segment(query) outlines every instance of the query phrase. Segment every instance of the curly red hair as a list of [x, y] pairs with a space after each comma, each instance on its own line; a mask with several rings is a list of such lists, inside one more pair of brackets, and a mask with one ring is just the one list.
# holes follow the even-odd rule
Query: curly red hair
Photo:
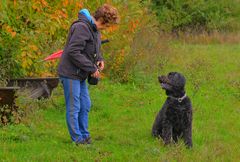
[[108, 4], [105, 4], [103, 5], [96, 10], [93, 16], [96, 20], [102, 19], [103, 24], [118, 24], [120, 20], [120, 18], [118, 12], [116, 8]]

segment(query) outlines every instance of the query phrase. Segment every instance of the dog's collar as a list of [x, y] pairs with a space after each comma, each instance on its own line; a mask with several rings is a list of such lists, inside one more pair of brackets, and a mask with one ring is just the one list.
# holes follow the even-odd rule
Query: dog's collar
[[183, 97], [178, 98], [171, 96], [167, 96], [169, 97], [176, 100], [180, 103], [187, 97], [186, 92]]

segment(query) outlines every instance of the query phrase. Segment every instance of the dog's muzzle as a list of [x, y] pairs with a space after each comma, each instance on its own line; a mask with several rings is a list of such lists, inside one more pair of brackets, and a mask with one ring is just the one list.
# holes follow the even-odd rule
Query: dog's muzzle
[[160, 83], [166, 83], [170, 84], [170, 80], [165, 76], [159, 76], [158, 79]]

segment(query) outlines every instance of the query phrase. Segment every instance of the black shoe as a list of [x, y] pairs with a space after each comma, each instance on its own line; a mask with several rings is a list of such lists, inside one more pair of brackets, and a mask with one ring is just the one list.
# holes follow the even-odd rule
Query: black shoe
[[85, 139], [85, 140], [87, 144], [91, 144], [92, 142], [91, 137], [90, 136]]
[[91, 137], [87, 137], [87, 138], [80, 141], [75, 144], [77, 145], [82, 145], [91, 144]]

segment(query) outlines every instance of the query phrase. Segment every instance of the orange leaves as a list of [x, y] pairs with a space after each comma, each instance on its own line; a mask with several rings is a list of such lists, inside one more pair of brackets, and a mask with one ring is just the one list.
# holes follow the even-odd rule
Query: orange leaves
[[35, 4], [34, 5], [33, 3], [32, 8], [38, 12], [40, 12], [41, 11], [37, 3]]
[[69, 6], [74, 6], [74, 7], [77, 11], [81, 9], [83, 6], [83, 2], [78, 1], [74, 0], [64, 0], [62, 1], [62, 5], [65, 9], [66, 8]]
[[83, 8], [83, 3], [78, 1], [75, 1], [75, 5], [78, 10], [81, 10], [79, 9]]
[[39, 76], [44, 77], [51, 77], [56, 76], [56, 67], [58, 63], [58, 61], [54, 60], [50, 60], [46, 62], [41, 62], [39, 66], [43, 66], [45, 67], [41, 69], [37, 69], [37, 72]]
[[103, 34], [102, 34], [101, 35], [101, 40], [105, 40], [109, 38], [105, 35]]
[[14, 0], [14, 6], [15, 8], [17, 4], [17, 0]]
[[44, 7], [48, 7], [48, 3], [44, 0], [40, 0], [41, 5]]
[[52, 14], [49, 16], [53, 19], [58, 20], [65, 18], [66, 20], [68, 18], [68, 14], [62, 9], [63, 10], [57, 10]]
[[107, 32], [111, 32], [110, 33], [115, 31], [119, 29], [119, 26], [117, 25], [113, 25], [106, 29]]
[[123, 49], [121, 49], [120, 52], [118, 59], [118, 60], [121, 64], [124, 60], [125, 50]]
[[23, 69], [27, 71], [27, 75], [30, 76], [34, 75], [33, 74], [33, 70], [32, 68], [34, 64], [35, 60], [37, 60], [39, 56], [38, 55], [42, 54], [39, 52], [39, 48], [35, 45], [34, 44], [30, 44], [26, 46], [22, 49], [22, 51], [20, 56], [21, 57], [17, 59], [20, 60], [21, 60], [21, 65]]
[[64, 6], [62, 7], [67, 7], [69, 3], [69, 0], [63, 0], [62, 5]]
[[48, 3], [44, 0], [33, 0], [32, 8], [38, 12], [43, 12], [43, 8], [45, 8], [49, 7]]
[[16, 32], [9, 26], [5, 24], [4, 26], [3, 24], [3, 29], [13, 37], [17, 36], [16, 35]]
[[53, 73], [47, 72], [41, 72], [40, 75], [40, 77], [54, 77], [55, 75]]
[[132, 30], [134, 30], [138, 27], [139, 23], [139, 21], [137, 20], [133, 21], [132, 20], [131, 26], [132, 24]]
[[125, 56], [125, 50], [123, 49], [121, 49], [119, 53], [116, 53], [116, 55], [114, 63], [112, 67], [114, 71], [119, 71], [121, 67], [121, 66], [124, 62]]
[[129, 24], [129, 30], [127, 31], [134, 33], [139, 25], [139, 20], [132, 20]]

